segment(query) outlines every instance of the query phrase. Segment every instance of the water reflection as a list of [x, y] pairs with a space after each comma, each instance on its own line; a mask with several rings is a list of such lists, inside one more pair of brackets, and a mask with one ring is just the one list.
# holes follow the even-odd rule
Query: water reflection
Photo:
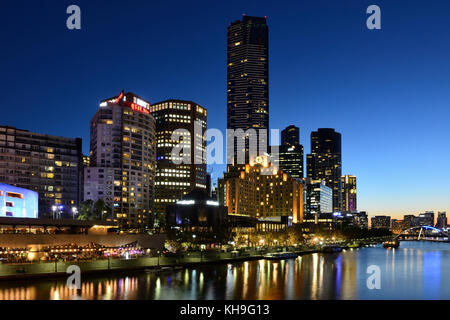
[[[81, 291], [67, 288], [65, 279], [53, 280], [37, 280], [18, 282], [0, 282], [0, 300], [19, 300], [48, 299], [54, 300], [89, 299], [119, 300], [126, 299], [162, 299], [166, 300], [179, 299], [253, 299], [257, 300], [274, 299], [450, 299], [450, 288], [445, 285], [450, 279], [450, 244], [411, 242], [403, 242], [398, 249], [386, 249], [379, 247], [345, 251], [339, 254], [315, 254], [302, 256], [296, 259], [276, 261], [261, 260], [232, 264], [220, 264], [172, 272], [152, 273], [140, 272], [102, 276], [83, 276]], [[381, 270], [381, 290], [369, 290], [366, 285], [368, 275], [366, 270], [369, 265], [378, 265]]]

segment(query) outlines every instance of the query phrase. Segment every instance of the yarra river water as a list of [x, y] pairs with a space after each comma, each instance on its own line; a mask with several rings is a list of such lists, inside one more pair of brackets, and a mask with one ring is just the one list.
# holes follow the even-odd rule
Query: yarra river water
[[[340, 253], [328, 254], [311, 254], [288, 260], [274, 261], [263, 260], [226, 264], [218, 264], [165, 272], [157, 274], [143, 271], [128, 273], [108, 274], [104, 276], [95, 275], [82, 277], [82, 288], [79, 292], [67, 288], [65, 279], [52, 279], [0, 282], [0, 299], [46, 299], [162, 299], [166, 300], [239, 299], [265, 300], [270, 299], [450, 299], [450, 243], [414, 242], [402, 242], [398, 249], [385, 249], [381, 246], [346, 250]], [[370, 290], [367, 286], [368, 273], [367, 268], [372, 265], [378, 266], [381, 271], [381, 288]]]

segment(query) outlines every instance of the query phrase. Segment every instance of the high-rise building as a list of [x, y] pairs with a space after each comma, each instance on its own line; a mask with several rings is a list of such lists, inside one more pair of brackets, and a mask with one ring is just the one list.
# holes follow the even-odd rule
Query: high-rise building
[[91, 120], [90, 139], [90, 166], [84, 169], [84, 200], [104, 200], [110, 211], [105, 213], [107, 218], [118, 222], [122, 229], [146, 229], [150, 224], [153, 212], [155, 163], [155, 120], [150, 113], [150, 103], [130, 92], [126, 93], [122, 92], [120, 95], [101, 101], [99, 108]]
[[446, 216], [446, 212], [438, 212], [436, 227], [439, 228], [446, 228], [448, 225], [447, 217]]
[[391, 222], [391, 229], [394, 234], [400, 234], [403, 230], [407, 229], [406, 224], [404, 220], [394, 219], [392, 219]]
[[[206, 140], [204, 136], [207, 126], [207, 110], [201, 106], [194, 102], [190, 101], [172, 99], [156, 103], [151, 106], [151, 113], [156, 120], [157, 166], [155, 190], [155, 210], [159, 220], [165, 221], [166, 205], [173, 204], [185, 194], [197, 188], [203, 189], [205, 192], [207, 188], [206, 155]], [[176, 159], [172, 159], [172, 149], [181, 143], [183, 144], [183, 155], [190, 161], [185, 161], [178, 165]], [[178, 140], [172, 140], [172, 134], [177, 130], [183, 134]]]
[[375, 216], [371, 217], [371, 228], [376, 229], [390, 229], [391, 225], [391, 217], [389, 216]]
[[[245, 130], [252, 129], [256, 130], [258, 144], [257, 151], [259, 155], [268, 151], [268, 134], [257, 131], [261, 129], [269, 130], [269, 69], [268, 54], [269, 50], [268, 29], [266, 18], [258, 17], [243, 16], [242, 21], [238, 20], [230, 24], [228, 28], [227, 47], [227, 128], [235, 130], [240, 129]], [[239, 164], [237, 156], [238, 150], [245, 150], [245, 163], [250, 163], [249, 148], [249, 137], [242, 139], [233, 138], [233, 143], [227, 143], [234, 146], [234, 164]], [[230, 148], [227, 153], [230, 154]]]
[[419, 214], [419, 217], [420, 225], [433, 226], [434, 226], [435, 216], [433, 211], [427, 211], [424, 213]]
[[323, 180], [314, 180], [307, 178], [305, 182], [305, 206], [304, 210], [305, 214], [305, 221], [307, 222], [318, 223], [322, 216], [332, 213], [332, 195], [333, 193], [331, 188], [327, 186]]
[[353, 213], [355, 220], [357, 226], [364, 229], [368, 229], [369, 224], [368, 223], [368, 216], [366, 212], [365, 211], [361, 211], [359, 212]]
[[317, 131], [311, 133], [311, 154], [307, 154], [307, 177], [316, 180], [324, 180], [327, 186], [333, 189], [333, 211], [338, 212], [342, 210], [342, 183], [341, 179], [342, 175], [341, 137], [341, 134], [332, 129], [322, 128]]
[[72, 215], [72, 207], [76, 207], [81, 199], [82, 159], [82, 140], [78, 138], [67, 138], [31, 132], [7, 126], [0, 126], [0, 182], [18, 187], [32, 190], [39, 193], [39, 217], [52, 217], [53, 209], [56, 205], [60, 214]]
[[403, 219], [405, 227], [405, 228], [409, 228], [413, 227], [418, 226], [420, 225], [420, 221], [419, 217], [412, 215], [404, 215]]
[[228, 166], [228, 172], [224, 173], [223, 179], [219, 179], [219, 188], [224, 190], [219, 192], [219, 202], [228, 207], [228, 214], [235, 216], [245, 216], [255, 218], [262, 221], [301, 223], [303, 218], [303, 184], [280, 170], [270, 175], [260, 174], [264, 167], [260, 164], [250, 165], [248, 164], [242, 169], [236, 166]]
[[279, 147], [279, 151], [278, 164], [280, 169], [294, 178], [301, 179], [304, 177], [304, 168], [303, 164], [304, 152], [303, 146], [300, 144], [299, 137], [299, 128], [292, 125], [284, 129], [281, 134], [281, 144]]
[[357, 211], [357, 196], [356, 177], [351, 175], [344, 175], [346, 176], [342, 176], [342, 211], [345, 212], [353, 212]]

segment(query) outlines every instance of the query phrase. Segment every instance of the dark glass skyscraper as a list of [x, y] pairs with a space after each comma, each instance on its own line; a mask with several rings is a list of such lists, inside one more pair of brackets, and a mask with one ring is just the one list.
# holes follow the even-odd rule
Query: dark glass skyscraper
[[284, 172], [288, 174], [294, 178], [300, 179], [304, 177], [304, 164], [303, 166], [304, 151], [303, 147], [299, 141], [299, 128], [293, 125], [290, 125], [282, 131], [281, 136], [281, 145], [279, 148], [279, 168]]
[[342, 210], [342, 183], [341, 179], [342, 167], [341, 144], [341, 134], [335, 131], [334, 129], [323, 128], [311, 133], [311, 154], [307, 154], [307, 177], [315, 180], [320, 179], [325, 181], [326, 185], [333, 189], [333, 211], [338, 212]]
[[[268, 130], [269, 124], [268, 56], [268, 27], [266, 23], [266, 18], [258, 17], [243, 16], [242, 21], [238, 20], [230, 24], [228, 28], [227, 55], [227, 129], [243, 129], [243, 130], [254, 129], [257, 131], [258, 139], [263, 139], [260, 145], [267, 149], [268, 141], [267, 133], [259, 135], [258, 129], [264, 129]], [[234, 148], [235, 152], [234, 163], [237, 164], [236, 150], [242, 150], [244, 147], [244, 139], [240, 140], [234, 138]], [[249, 155], [248, 138], [245, 139], [246, 163], [250, 162]], [[258, 153], [262, 152], [258, 146]]]

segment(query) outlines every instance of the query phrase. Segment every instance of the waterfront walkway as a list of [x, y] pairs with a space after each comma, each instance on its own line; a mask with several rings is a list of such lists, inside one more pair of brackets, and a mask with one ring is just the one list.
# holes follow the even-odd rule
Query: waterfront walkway
[[66, 270], [72, 265], [78, 265], [82, 273], [100, 273], [115, 272], [133, 270], [156, 269], [163, 267], [188, 267], [202, 264], [221, 263], [229, 263], [242, 261], [263, 259], [265, 254], [283, 251], [293, 252], [299, 255], [321, 252], [321, 246], [316, 246], [312, 247], [286, 247], [270, 248], [263, 251], [254, 249], [248, 249], [244, 251], [221, 252], [215, 251], [194, 252], [175, 254], [170, 254], [150, 257], [146, 256], [130, 259], [107, 258], [95, 259], [88, 261], [57, 261], [30, 263], [22, 263], [18, 264], [10, 263], [6, 263], [0, 264], [0, 280], [53, 277], [62, 276], [67, 276]]

